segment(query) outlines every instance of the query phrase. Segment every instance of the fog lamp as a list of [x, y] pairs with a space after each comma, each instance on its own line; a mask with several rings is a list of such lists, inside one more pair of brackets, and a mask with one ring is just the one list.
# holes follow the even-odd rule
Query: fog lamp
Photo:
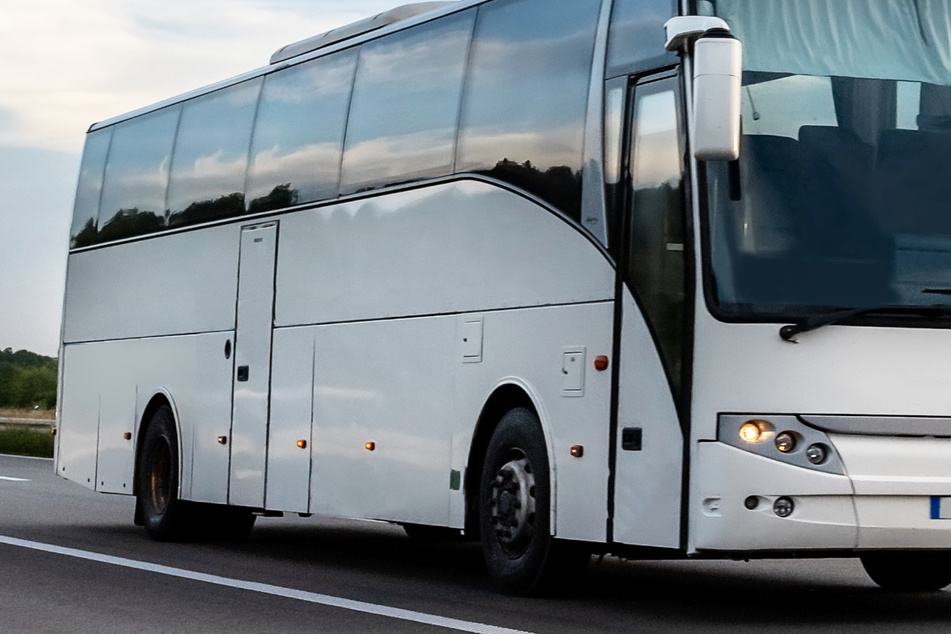
[[790, 516], [794, 510], [794, 503], [791, 498], [784, 496], [779, 498], [774, 502], [773, 507], [774, 512], [778, 517], [785, 518]]

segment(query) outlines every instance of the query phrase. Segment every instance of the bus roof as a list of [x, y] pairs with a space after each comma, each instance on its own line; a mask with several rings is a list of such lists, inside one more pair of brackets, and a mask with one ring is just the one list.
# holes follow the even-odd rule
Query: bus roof
[[430, 2], [422, 2], [403, 5], [376, 15], [285, 46], [277, 50], [270, 59], [270, 63], [274, 64], [327, 46], [331, 44], [355, 37], [433, 10], [452, 4], [456, 4], [454, 0], [445, 0]]
[[88, 128], [87, 133], [178, 103], [296, 64], [320, 55], [314, 51], [320, 50], [327, 53], [366, 41], [436, 17], [482, 3], [487, 0], [444, 0], [436, 2], [422, 2], [403, 5], [377, 15], [283, 47], [273, 54], [268, 65], [155, 103], [93, 124]]

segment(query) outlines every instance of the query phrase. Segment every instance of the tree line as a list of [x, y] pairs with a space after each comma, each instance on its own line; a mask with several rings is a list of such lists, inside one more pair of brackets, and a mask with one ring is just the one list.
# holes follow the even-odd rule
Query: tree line
[[37, 406], [43, 409], [54, 409], [56, 404], [58, 365], [57, 359], [40, 355], [26, 350], [19, 350], [15, 352], [10, 347], [0, 351], [0, 408], [33, 408]]

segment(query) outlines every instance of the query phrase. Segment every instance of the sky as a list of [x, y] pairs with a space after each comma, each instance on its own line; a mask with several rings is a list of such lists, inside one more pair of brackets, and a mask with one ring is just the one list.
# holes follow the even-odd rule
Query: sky
[[375, 14], [405, 2], [400, 0], [28, 0], [0, 0], [0, 89], [0, 348], [25, 349], [55, 357], [59, 343], [69, 227], [85, 131], [91, 124], [268, 64], [271, 53], [284, 45]]

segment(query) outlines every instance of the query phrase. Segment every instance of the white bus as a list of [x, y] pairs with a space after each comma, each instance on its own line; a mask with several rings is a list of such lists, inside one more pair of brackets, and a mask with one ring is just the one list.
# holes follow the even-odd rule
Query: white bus
[[951, 181], [941, 170], [951, 165], [951, 3], [947, 0], [689, 0], [464, 0], [409, 5], [283, 48], [263, 68], [90, 127], [76, 197], [65, 297], [55, 469], [59, 475], [101, 492], [136, 496], [136, 520], [157, 540], [246, 536], [256, 515], [282, 512], [383, 520], [404, 525], [411, 536], [459, 532], [481, 541], [492, 580], [511, 593], [537, 592], [583, 569], [592, 552], [637, 557], [860, 557], [873, 580], [889, 589], [935, 590], [951, 581]]

